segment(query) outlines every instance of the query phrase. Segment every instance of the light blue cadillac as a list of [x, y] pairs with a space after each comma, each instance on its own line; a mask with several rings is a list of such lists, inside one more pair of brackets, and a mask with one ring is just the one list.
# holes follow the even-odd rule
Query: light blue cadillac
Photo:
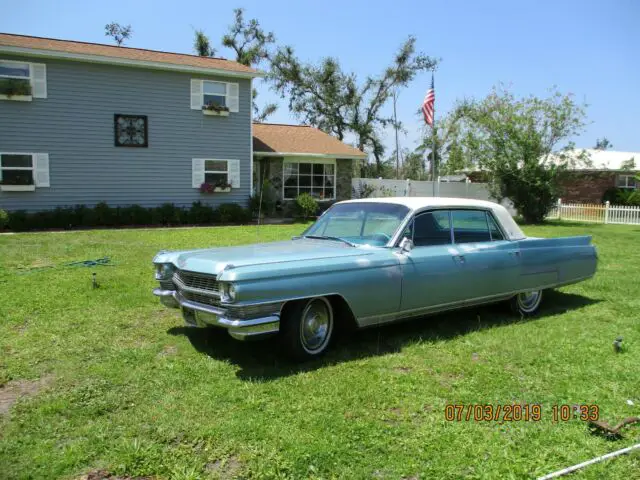
[[287, 241], [232, 247], [181, 251], [161, 251], [153, 260], [160, 285], [153, 292], [167, 306], [180, 308], [187, 324], [196, 327], [223, 327], [236, 339], [278, 334], [290, 355], [301, 360], [319, 356], [327, 350], [337, 325], [343, 323], [363, 328], [468, 306], [509, 300], [516, 314], [531, 315], [539, 308], [544, 290], [581, 281], [592, 277], [596, 271], [597, 253], [590, 236], [547, 239], [526, 237], [503, 206], [496, 203], [466, 199], [414, 197], [354, 200], [336, 203], [299, 236]]

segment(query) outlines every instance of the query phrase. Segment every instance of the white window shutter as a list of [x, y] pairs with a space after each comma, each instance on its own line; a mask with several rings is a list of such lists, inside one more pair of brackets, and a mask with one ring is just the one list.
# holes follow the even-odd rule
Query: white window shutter
[[191, 88], [190, 93], [191, 102], [190, 100], [191, 109], [196, 110], [201, 110], [203, 105], [203, 84], [202, 80], [198, 79], [191, 79]]
[[240, 160], [228, 160], [228, 174], [229, 182], [233, 188], [240, 188]]
[[204, 159], [197, 159], [193, 158], [192, 161], [192, 188], [200, 188], [201, 184], [205, 182], [205, 175], [204, 171], [205, 161]]
[[49, 155], [44, 153], [38, 153], [34, 155], [34, 179], [36, 187], [50, 187], [49, 162]]
[[46, 64], [42, 64], [32, 63], [31, 66], [31, 78], [32, 96], [35, 98], [47, 98], [47, 87], [46, 68]]
[[227, 108], [228, 106], [230, 112], [239, 112], [239, 83], [227, 83], [226, 86], [227, 104]]

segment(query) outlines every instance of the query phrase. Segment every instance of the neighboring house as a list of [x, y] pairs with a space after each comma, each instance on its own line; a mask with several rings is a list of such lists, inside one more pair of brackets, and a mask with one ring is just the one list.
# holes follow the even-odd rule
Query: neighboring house
[[563, 202], [594, 203], [602, 203], [604, 194], [610, 189], [617, 188], [630, 190], [640, 187], [635, 179], [640, 169], [640, 153], [589, 149], [577, 149], [569, 154], [571, 158], [577, 158], [584, 153], [587, 161], [580, 161], [570, 162], [570, 169], [562, 175], [561, 184], [563, 192], [561, 197]]
[[[8, 210], [21, 209], [35, 211], [79, 204], [91, 206], [103, 201], [112, 206], [135, 204], [153, 206], [169, 202], [184, 207], [197, 200], [207, 204], [238, 203], [246, 207], [253, 189], [253, 168], [252, 79], [262, 75], [256, 70], [228, 60], [123, 47], [0, 33], [0, 208]], [[365, 155], [318, 131], [323, 136], [347, 149], [352, 156], [334, 157], [335, 172], [340, 172], [340, 158], [353, 158]], [[200, 186], [204, 182], [229, 187], [212, 194], [200, 193]], [[328, 149], [308, 152], [315, 160], [329, 161]], [[306, 173], [300, 173], [298, 190], [305, 191]], [[331, 168], [322, 166], [324, 182], [330, 177]], [[330, 194], [330, 186], [323, 186], [322, 195]], [[306, 172], [306, 161], [301, 161], [300, 172]], [[313, 167], [314, 181], [319, 167]]]
[[[585, 149], [575, 149], [562, 156], [551, 157], [549, 161], [557, 163], [568, 163], [568, 169], [560, 178], [561, 196], [562, 202], [592, 203], [602, 203], [605, 192], [615, 188], [630, 190], [640, 188], [640, 183], [634, 179], [640, 171], [640, 152], [624, 152], [607, 150]], [[488, 173], [480, 169], [474, 169], [465, 172], [473, 182], [486, 182]]]
[[308, 193], [320, 201], [330, 201], [351, 199], [351, 183], [354, 160], [366, 158], [366, 154], [313, 127], [276, 124], [253, 124], [254, 183], [258, 192], [266, 179], [272, 185], [278, 198], [283, 201], [294, 200], [300, 193]]

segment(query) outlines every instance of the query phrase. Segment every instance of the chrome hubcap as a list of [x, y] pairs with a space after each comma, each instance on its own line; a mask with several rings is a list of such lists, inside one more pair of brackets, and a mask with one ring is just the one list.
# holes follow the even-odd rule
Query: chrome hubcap
[[528, 311], [535, 308], [539, 302], [541, 293], [540, 291], [533, 291], [531, 292], [520, 293], [518, 296], [518, 301], [520, 305], [523, 310]]
[[332, 324], [333, 320], [330, 307], [325, 299], [314, 299], [308, 303], [303, 312], [301, 321], [302, 323], [300, 331], [301, 343], [305, 350], [310, 353], [314, 353], [322, 350], [328, 342], [332, 328]]

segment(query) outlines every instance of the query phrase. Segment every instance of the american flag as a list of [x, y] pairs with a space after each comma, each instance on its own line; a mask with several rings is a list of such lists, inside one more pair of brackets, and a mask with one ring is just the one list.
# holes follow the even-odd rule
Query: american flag
[[431, 86], [426, 95], [422, 105], [422, 110], [424, 117], [425, 121], [429, 126], [433, 126], [434, 116], [434, 109], [435, 97], [434, 82], [433, 73], [432, 75]]

